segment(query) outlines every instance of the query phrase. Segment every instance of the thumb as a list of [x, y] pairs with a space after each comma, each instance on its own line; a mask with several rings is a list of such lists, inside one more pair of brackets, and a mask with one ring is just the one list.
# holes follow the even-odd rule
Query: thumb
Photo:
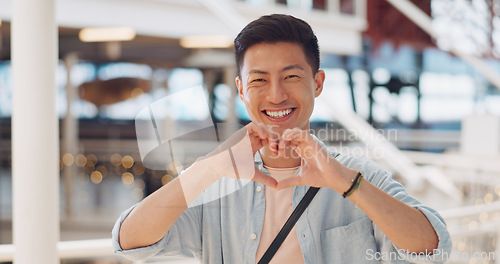
[[302, 181], [302, 179], [299, 174], [291, 177], [283, 179], [278, 182], [277, 183], [276, 189], [279, 190], [284, 189], [289, 187], [301, 185]]
[[252, 179], [252, 181], [258, 182], [275, 189], [277, 188], [278, 182], [272, 177], [263, 173], [257, 169], [255, 169], [255, 173]]

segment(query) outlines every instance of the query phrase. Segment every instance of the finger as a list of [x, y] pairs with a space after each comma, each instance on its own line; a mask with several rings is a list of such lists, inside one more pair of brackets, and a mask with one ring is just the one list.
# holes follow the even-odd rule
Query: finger
[[293, 151], [294, 150], [297, 155], [302, 158], [302, 150], [299, 145], [298, 145], [295, 143], [291, 143], [291, 147]]
[[289, 129], [285, 130], [282, 136], [282, 140], [289, 141], [294, 141], [298, 143], [302, 141], [303, 141], [304, 135], [304, 131], [297, 128], [292, 128], [294, 129]]
[[248, 130], [249, 130], [249, 134], [257, 136], [261, 139], [265, 139], [268, 137], [267, 132], [262, 126], [255, 124], [252, 123], [252, 125], [249, 125]]
[[280, 146], [279, 146], [281, 153], [283, 153], [284, 154], [287, 147], [292, 147], [293, 144], [296, 147], [300, 142], [296, 140], [293, 139], [297, 138], [300, 138], [301, 130], [297, 128], [293, 128], [295, 129], [288, 129], [284, 131], [280, 141]]
[[268, 137], [267, 139], [269, 143], [270, 146], [274, 148], [273, 149], [277, 151], [278, 149], [278, 144], [280, 141], [280, 134], [274, 131], [273, 129], [275, 129], [275, 126], [271, 125], [265, 125], [267, 126], [263, 126], [263, 127], [266, 131]]
[[279, 139], [281, 135], [278, 131], [279, 127], [278, 125], [267, 125], [265, 126], [272, 138], [277, 139]]
[[306, 144], [302, 144], [304, 143], [302, 140], [303, 136], [301, 132], [302, 131], [290, 131], [290, 132], [286, 134], [286, 138], [288, 141], [289, 147], [293, 150], [301, 157], [302, 157], [303, 153], [303, 148], [306, 147]]
[[314, 162], [315, 165], [316, 163], [318, 150], [316, 146], [312, 145], [301, 144], [300, 146], [299, 144], [295, 150], [298, 155], [305, 161], [310, 162]]
[[255, 172], [254, 176], [252, 179], [253, 181], [261, 183], [272, 188], [276, 189], [278, 182], [272, 177], [263, 173], [260, 171], [256, 169]]
[[286, 146], [289, 145], [289, 141], [286, 140], [283, 135], [285, 135], [289, 129], [287, 129], [287, 131], [286, 129], [281, 137], [281, 140], [279, 141], [279, 145], [278, 147], [280, 154], [284, 154], [285, 152]]
[[277, 139], [269, 138], [267, 141], [268, 146], [271, 151], [275, 154], [278, 154], [279, 146], [279, 140]]
[[299, 158], [302, 159], [300, 155], [299, 154], [298, 146], [296, 144], [290, 143], [289, 147], [291, 151], [290, 153], [291, 157], [295, 158]]
[[302, 185], [302, 179], [299, 175], [295, 175], [297, 176], [294, 176], [281, 180], [278, 182], [277, 183], [276, 189], [279, 190], [284, 189], [289, 187]]
[[261, 128], [266, 131], [266, 136], [268, 136], [264, 139], [262, 139], [263, 144], [267, 147], [273, 152], [275, 152], [277, 148], [278, 139], [276, 135], [271, 131], [270, 131], [268, 127], [264, 126]]
[[255, 124], [252, 128], [258, 136], [263, 146], [264, 146], [268, 147], [271, 151], [272, 152], [276, 154], [278, 149], [277, 145], [279, 141], [279, 135], [272, 130], [273, 126], [269, 126], [260, 124]]
[[249, 135], [251, 136], [253, 149], [252, 147], [252, 149], [254, 153], [255, 153], [263, 147], [269, 145], [268, 143], [268, 139], [270, 135], [267, 130], [265, 126], [251, 123], [253, 125], [249, 125]]
[[295, 151], [302, 159], [309, 160], [315, 158], [318, 151], [321, 151], [322, 147], [315, 142], [307, 131], [301, 130], [297, 130], [292, 133], [288, 133], [286, 136], [289, 141], [290, 139], [290, 145]]
[[287, 129], [283, 131], [281, 138], [284, 141], [290, 141], [291, 137], [291, 135], [295, 133], [294, 130], [290, 129]]

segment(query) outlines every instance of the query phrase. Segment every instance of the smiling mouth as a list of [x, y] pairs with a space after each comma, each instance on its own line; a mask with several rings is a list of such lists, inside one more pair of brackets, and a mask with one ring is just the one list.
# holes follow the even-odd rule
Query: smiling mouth
[[268, 116], [274, 118], [282, 118], [287, 116], [295, 110], [295, 108], [290, 108], [288, 109], [276, 111], [270, 110], [263, 110], [262, 112]]

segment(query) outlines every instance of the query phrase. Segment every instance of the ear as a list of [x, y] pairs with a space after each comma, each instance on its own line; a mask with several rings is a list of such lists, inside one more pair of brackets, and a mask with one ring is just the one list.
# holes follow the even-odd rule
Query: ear
[[235, 81], [238, 91], [239, 96], [242, 101], [243, 99], [243, 85], [239, 75], [235, 79]]
[[314, 79], [315, 85], [315, 97], [317, 97], [322, 93], [324, 81], [325, 79], [325, 72], [322, 70], [318, 70], [315, 75]]

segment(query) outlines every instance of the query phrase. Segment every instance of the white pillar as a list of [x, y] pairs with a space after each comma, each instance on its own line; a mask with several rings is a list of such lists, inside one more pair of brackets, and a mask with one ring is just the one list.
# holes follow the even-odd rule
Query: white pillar
[[12, 166], [13, 190], [13, 240], [15, 247], [14, 264], [30, 264], [34, 263], [47, 264], [59, 263], [56, 244], [59, 239], [59, 150], [58, 120], [55, 108], [56, 86], [55, 76], [57, 61], [57, 28], [55, 20], [55, 0], [14, 0], [13, 4], [12, 31], [13, 106], [12, 123], [12, 150], [13, 162]]
[[[73, 105], [78, 96], [77, 89], [72, 83], [72, 68], [77, 64], [79, 59], [77, 53], [70, 53], [64, 56], [64, 62], [66, 69], [66, 88], [67, 100], [66, 115], [62, 122], [62, 145], [61, 147], [62, 153], [68, 153], [74, 157], [76, 157], [78, 149], [78, 121], [73, 112]], [[77, 172], [75, 164], [72, 166], [65, 166], [62, 172], [63, 176], [64, 192], [64, 212], [66, 217], [71, 217], [72, 211], [74, 179]]]

